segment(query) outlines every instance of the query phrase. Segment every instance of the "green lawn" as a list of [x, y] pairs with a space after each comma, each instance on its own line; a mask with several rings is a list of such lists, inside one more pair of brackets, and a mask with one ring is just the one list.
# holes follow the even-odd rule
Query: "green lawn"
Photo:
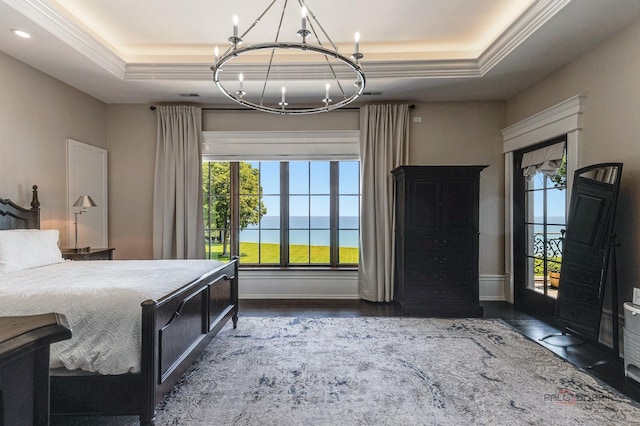
[[[240, 243], [240, 262], [243, 264], [279, 264], [280, 245], [269, 243]], [[329, 246], [316, 246], [290, 245], [290, 263], [303, 265], [310, 264], [329, 264]], [[346, 247], [339, 247], [339, 254], [340, 263], [349, 264], [358, 264], [358, 248]], [[208, 252], [212, 253], [211, 259], [224, 261], [230, 258], [221, 256], [222, 252], [222, 244], [211, 244], [206, 247]], [[260, 259], [259, 256], [259, 248], [260, 250]]]

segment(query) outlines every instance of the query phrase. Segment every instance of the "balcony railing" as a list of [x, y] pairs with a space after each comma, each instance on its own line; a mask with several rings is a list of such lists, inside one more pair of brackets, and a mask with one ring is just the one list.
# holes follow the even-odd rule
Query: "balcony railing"
[[544, 275], [544, 266], [543, 262], [546, 253], [547, 266], [547, 270], [558, 270], [562, 261], [562, 251], [564, 236], [564, 231], [560, 232], [548, 232], [545, 239], [545, 233], [533, 233], [533, 257], [535, 258], [534, 267], [534, 275]]

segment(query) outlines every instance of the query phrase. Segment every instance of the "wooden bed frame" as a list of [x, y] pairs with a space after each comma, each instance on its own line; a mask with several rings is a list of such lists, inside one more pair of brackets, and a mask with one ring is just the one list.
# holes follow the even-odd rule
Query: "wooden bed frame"
[[[197, 280], [183, 285], [172, 292], [156, 300], [146, 300], [142, 302], [142, 332], [141, 373], [109, 376], [62, 369], [51, 370], [50, 387], [51, 402], [50, 407], [51, 415], [139, 415], [140, 425], [153, 425], [155, 421], [155, 407], [180, 378], [185, 371], [202, 352], [204, 348], [231, 318], [236, 328], [238, 317], [238, 259], [234, 258], [229, 262], [213, 270]], [[25, 209], [8, 200], [0, 199], [0, 230], [15, 229], [40, 229], [40, 204], [38, 200], [37, 186], [33, 185], [31, 209]]]

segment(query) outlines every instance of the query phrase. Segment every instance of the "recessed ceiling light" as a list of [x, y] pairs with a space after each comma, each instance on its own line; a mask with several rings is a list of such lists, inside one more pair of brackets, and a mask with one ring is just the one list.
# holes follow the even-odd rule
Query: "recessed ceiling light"
[[11, 29], [12, 33], [19, 37], [28, 39], [32, 36], [28, 33], [22, 30], [16, 29]]

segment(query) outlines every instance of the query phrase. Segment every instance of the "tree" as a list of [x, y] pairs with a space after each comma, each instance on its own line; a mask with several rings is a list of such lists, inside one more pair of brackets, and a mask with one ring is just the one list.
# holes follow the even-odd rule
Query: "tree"
[[567, 163], [566, 154], [564, 154], [561, 163], [554, 176], [549, 179], [553, 182], [555, 187], [560, 187], [562, 190], [567, 184], [567, 175], [566, 177], [567, 169]]
[[[229, 233], [231, 217], [230, 212], [230, 187], [230, 162], [204, 162], [203, 169], [204, 213], [205, 229], [219, 229], [218, 240], [223, 246], [222, 256], [229, 256], [228, 245], [230, 237]], [[251, 194], [240, 196], [239, 210], [240, 214], [239, 226], [241, 230], [250, 225], [258, 224], [267, 211], [262, 201], [262, 189], [260, 185], [259, 170], [255, 168], [249, 163], [241, 162], [239, 166], [240, 186], [240, 194]]]

